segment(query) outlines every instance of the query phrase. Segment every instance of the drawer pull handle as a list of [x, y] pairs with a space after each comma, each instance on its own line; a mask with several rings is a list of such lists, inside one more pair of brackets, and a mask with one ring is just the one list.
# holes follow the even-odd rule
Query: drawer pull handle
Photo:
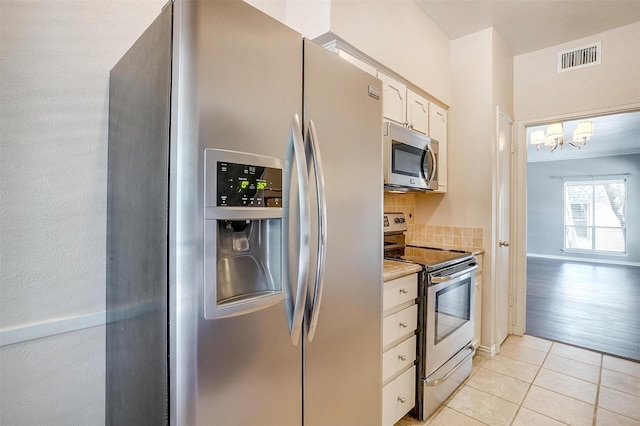
[[398, 401], [403, 404], [407, 401], [406, 400], [404, 397], [398, 397]]
[[406, 356], [401, 354], [401, 355], [398, 356], [398, 358], [402, 361], [406, 361], [407, 357]]
[[405, 294], [409, 293], [408, 292], [408, 290], [404, 288], [400, 288], [400, 293]]
[[408, 326], [408, 323], [406, 322], [400, 322], [400, 327], [405, 328], [409, 327]]

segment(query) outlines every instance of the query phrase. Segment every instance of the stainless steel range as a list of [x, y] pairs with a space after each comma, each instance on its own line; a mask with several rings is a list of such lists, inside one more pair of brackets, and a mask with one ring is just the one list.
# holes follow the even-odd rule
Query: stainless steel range
[[384, 213], [384, 254], [385, 258], [416, 263], [423, 266], [423, 278], [419, 293], [418, 343], [416, 404], [413, 415], [421, 420], [430, 416], [446, 399], [471, 373], [472, 360], [475, 350], [472, 345], [475, 298], [475, 271], [478, 266], [472, 253], [465, 251], [407, 245], [405, 241], [406, 221], [402, 213]]

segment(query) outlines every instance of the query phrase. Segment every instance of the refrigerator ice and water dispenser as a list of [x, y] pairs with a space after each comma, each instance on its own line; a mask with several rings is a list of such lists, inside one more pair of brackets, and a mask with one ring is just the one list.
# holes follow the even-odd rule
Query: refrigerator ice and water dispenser
[[228, 317], [249, 313], [275, 304], [284, 299], [282, 251], [284, 209], [282, 196], [284, 161], [276, 158], [225, 150], [205, 149], [205, 212], [204, 216], [205, 252], [205, 273], [204, 286], [205, 296], [204, 317], [210, 319]]

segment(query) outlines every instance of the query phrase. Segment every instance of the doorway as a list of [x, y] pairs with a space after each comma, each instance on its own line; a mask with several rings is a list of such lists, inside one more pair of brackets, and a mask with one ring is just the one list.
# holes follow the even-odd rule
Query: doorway
[[[539, 151], [531, 142], [532, 133], [547, 134], [554, 120], [521, 125], [519, 135], [526, 144], [526, 160], [518, 163], [527, 173], [520, 172], [517, 178], [519, 194], [515, 195], [515, 223], [520, 235], [516, 244], [516, 282], [515, 331], [633, 359], [640, 360], [640, 327], [636, 326], [640, 307], [640, 292], [634, 293], [640, 286], [634, 279], [640, 275], [640, 217], [640, 182], [640, 111], [624, 111], [619, 113], [566, 118], [562, 121], [564, 144], [555, 146], [541, 138]], [[574, 130], [583, 122], [591, 122], [592, 135], [582, 144], [571, 145]], [[627, 198], [622, 205], [606, 196], [605, 186], [610, 186], [623, 181]], [[595, 197], [577, 196], [572, 192], [576, 187], [581, 191], [591, 188], [602, 191], [599, 208]], [[605, 206], [610, 211], [608, 216], [603, 214]], [[613, 242], [606, 242], [607, 233]], [[525, 151], [524, 143], [519, 146]]]

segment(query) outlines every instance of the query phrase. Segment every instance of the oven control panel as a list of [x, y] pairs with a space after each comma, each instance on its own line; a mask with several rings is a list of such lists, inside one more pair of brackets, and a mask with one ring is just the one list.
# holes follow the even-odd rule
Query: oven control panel
[[390, 233], [399, 233], [403, 232], [407, 230], [407, 226], [405, 218], [403, 213], [399, 212], [391, 212], [389, 213], [384, 213], [383, 220], [383, 229], [385, 234]]

